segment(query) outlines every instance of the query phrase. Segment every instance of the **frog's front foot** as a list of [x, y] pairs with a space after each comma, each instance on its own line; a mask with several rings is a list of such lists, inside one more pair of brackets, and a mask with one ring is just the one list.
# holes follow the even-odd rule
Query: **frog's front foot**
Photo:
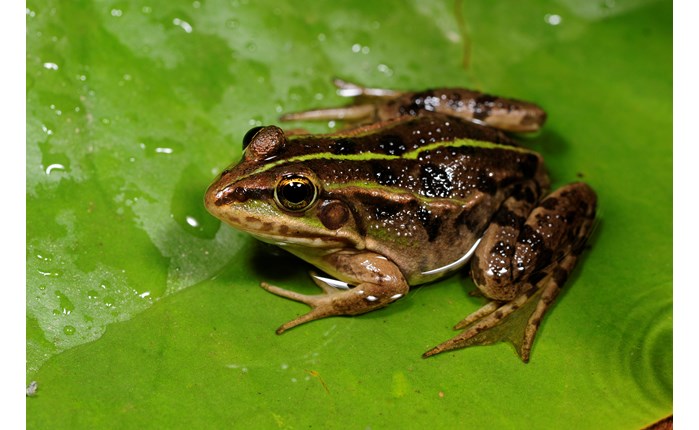
[[311, 311], [282, 325], [275, 331], [279, 335], [287, 330], [307, 322], [331, 316], [362, 314], [388, 305], [407, 294], [409, 286], [396, 266], [383, 256], [371, 253], [343, 253], [329, 257], [338, 267], [347, 271], [346, 275], [350, 275], [356, 280], [356, 284], [350, 285], [340, 281], [313, 275], [314, 282], [323, 290], [325, 294], [315, 295], [308, 295], [302, 294], [265, 283], [260, 284], [262, 288], [276, 295], [306, 304], [311, 307]]

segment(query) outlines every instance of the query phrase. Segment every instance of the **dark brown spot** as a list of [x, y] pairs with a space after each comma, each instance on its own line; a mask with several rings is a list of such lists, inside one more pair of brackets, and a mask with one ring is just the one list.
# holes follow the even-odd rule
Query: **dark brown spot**
[[553, 275], [553, 279], [556, 284], [560, 287], [567, 281], [568, 275], [568, 271], [560, 267], [557, 267], [554, 271]]
[[533, 204], [537, 200], [537, 196], [535, 194], [529, 186], [525, 186], [518, 184], [513, 187], [512, 196], [516, 199], [520, 201], [524, 201], [528, 203]]
[[525, 178], [533, 178], [537, 171], [539, 163], [539, 159], [536, 155], [528, 154], [524, 158], [520, 160], [519, 166], [520, 170]]
[[384, 135], [379, 138], [379, 142], [378, 146], [385, 154], [390, 155], [401, 155], [407, 151], [406, 147], [401, 137], [397, 135]]
[[480, 172], [476, 179], [476, 188], [480, 191], [490, 195], [494, 195], [498, 189], [497, 182], [492, 176], [484, 172]]
[[536, 272], [529, 276], [528, 281], [529, 282], [534, 285], [537, 285], [541, 280], [545, 278], [547, 274], [543, 271], [538, 271], [540, 272]]
[[[499, 241], [490, 249], [489, 253], [492, 255], [496, 255], [504, 259], [511, 258], [514, 254], [515, 248], [509, 244], [503, 241]], [[497, 270], [496, 273], [501, 271]]]
[[331, 152], [337, 155], [347, 155], [356, 153], [356, 143], [352, 140], [346, 138], [342, 138], [335, 141], [332, 145]]
[[549, 210], [555, 210], [558, 203], [558, 199], [554, 197], [548, 197], [541, 202], [541, 207], [542, 207]]
[[338, 201], [329, 201], [320, 206], [318, 217], [325, 227], [331, 230], [336, 230], [344, 225], [349, 220], [349, 211], [345, 205]]
[[371, 165], [376, 180], [379, 185], [390, 186], [394, 186], [397, 182], [397, 178], [390, 166], [384, 164], [380, 162], [372, 162]]
[[433, 197], [446, 198], [450, 197], [453, 186], [448, 174], [442, 167], [432, 164], [426, 164], [420, 167], [421, 192], [428, 197]]
[[504, 207], [500, 210], [499, 210], [493, 219], [493, 222], [500, 226], [507, 227], [519, 228], [524, 222], [525, 218], [516, 214], [512, 211]]
[[439, 234], [441, 230], [442, 222], [439, 217], [433, 216], [431, 212], [425, 208], [421, 206], [416, 212], [418, 219], [424, 228], [428, 235], [428, 241], [433, 242]]
[[474, 113], [473, 114], [476, 119], [482, 120], [488, 117], [493, 109], [498, 98], [487, 94], [483, 94], [476, 98], [473, 108]]

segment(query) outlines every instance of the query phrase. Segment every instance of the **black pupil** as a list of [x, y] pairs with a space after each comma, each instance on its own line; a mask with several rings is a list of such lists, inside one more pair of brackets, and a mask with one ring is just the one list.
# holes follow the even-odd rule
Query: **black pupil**
[[244, 150], [250, 143], [256, 134], [263, 128], [265, 127], [261, 126], [258, 126], [251, 129], [243, 136], [242, 146]]
[[294, 204], [302, 203], [309, 197], [310, 191], [310, 186], [306, 183], [298, 181], [292, 181], [284, 185], [282, 192], [285, 199], [290, 202]]

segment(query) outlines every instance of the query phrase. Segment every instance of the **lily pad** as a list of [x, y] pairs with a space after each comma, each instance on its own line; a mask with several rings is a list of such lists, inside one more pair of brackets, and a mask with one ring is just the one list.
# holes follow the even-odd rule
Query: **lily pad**
[[[573, 1], [318, 1], [301, 6], [296, 1], [83, 1], [29, 0], [27, 4], [27, 384], [36, 380], [36, 393], [26, 401], [28, 428], [413, 428], [418, 427], [551, 428], [572, 422], [576, 428], [639, 428], [672, 414], [672, 2], [651, 0]], [[306, 293], [315, 291], [303, 264], [219, 223], [202, 208], [203, 192], [217, 173], [240, 156], [241, 138], [251, 126], [276, 123], [280, 113], [344, 103], [329, 83], [337, 76], [369, 86], [401, 89], [464, 86], [540, 103], [550, 115], [545, 130], [523, 143], [543, 153], [555, 185], [583, 179], [599, 193], [600, 222], [580, 265], [543, 322], [528, 364], [523, 364], [508, 344], [469, 348], [421, 360], [420, 354], [454, 334], [450, 327], [483, 303], [468, 294], [475, 286], [461, 275], [419, 288], [390, 307], [357, 317], [321, 319], [277, 337], [273, 329], [307, 309], [261, 290], [258, 282], [265, 280]], [[295, 124], [320, 133], [339, 124]]]

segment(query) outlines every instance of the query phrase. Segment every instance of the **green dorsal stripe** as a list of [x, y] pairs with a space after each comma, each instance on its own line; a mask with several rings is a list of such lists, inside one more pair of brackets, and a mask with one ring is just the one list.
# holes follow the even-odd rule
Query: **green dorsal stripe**
[[261, 173], [283, 164], [321, 159], [332, 160], [363, 161], [386, 160], [415, 160], [419, 158], [420, 154], [442, 148], [450, 148], [469, 147], [489, 149], [500, 149], [517, 152], [526, 153], [533, 153], [533, 151], [525, 148], [469, 139], [459, 139], [448, 142], [437, 142], [423, 146], [414, 150], [406, 152], [400, 155], [391, 155], [372, 152], [366, 152], [355, 154], [335, 154], [328, 152], [308, 154], [270, 162], [247, 175], [246, 177]]

